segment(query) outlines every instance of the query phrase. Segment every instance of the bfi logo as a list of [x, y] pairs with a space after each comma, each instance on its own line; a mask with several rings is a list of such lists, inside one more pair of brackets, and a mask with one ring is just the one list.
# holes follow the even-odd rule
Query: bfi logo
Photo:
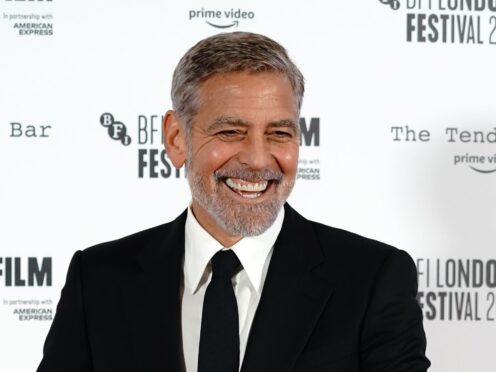
[[114, 120], [114, 116], [109, 113], [105, 113], [100, 116], [100, 124], [108, 129], [108, 135], [114, 140], [120, 141], [123, 145], [127, 146], [132, 142], [131, 137], [127, 133], [127, 128], [125, 124], [119, 121]]

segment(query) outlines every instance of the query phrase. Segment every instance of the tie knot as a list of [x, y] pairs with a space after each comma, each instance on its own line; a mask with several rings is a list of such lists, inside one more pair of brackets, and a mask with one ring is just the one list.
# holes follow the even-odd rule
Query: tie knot
[[240, 264], [240, 262], [235, 253], [230, 249], [217, 252], [211, 259], [212, 269], [212, 279], [219, 278], [225, 278], [230, 279]]

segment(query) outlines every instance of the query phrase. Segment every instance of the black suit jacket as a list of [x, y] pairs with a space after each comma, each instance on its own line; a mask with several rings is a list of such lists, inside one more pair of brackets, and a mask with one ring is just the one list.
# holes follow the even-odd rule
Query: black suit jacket
[[[414, 263], [405, 252], [351, 233], [306, 220], [286, 204], [285, 219], [272, 256], [261, 298], [252, 326], [241, 372], [346, 372], [425, 372], [430, 364], [425, 355], [426, 342], [422, 324], [422, 314], [416, 300], [417, 278]], [[184, 250], [185, 212], [174, 221], [124, 238], [77, 252], [72, 259], [55, 318], [45, 343], [43, 359], [37, 372], [162, 372], [183, 370], [180, 319], [180, 291]]]

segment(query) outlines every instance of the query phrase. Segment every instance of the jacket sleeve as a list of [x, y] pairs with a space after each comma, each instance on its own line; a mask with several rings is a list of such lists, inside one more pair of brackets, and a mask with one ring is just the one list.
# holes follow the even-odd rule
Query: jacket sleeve
[[85, 325], [84, 306], [82, 293], [81, 270], [81, 260], [82, 252], [78, 251], [74, 255], [69, 266], [66, 282], [61, 294], [54, 319], [44, 345], [43, 352], [43, 358], [36, 372], [93, 372], [91, 360], [89, 344]]
[[394, 250], [386, 260], [377, 274], [373, 291], [370, 299], [368, 311], [365, 319], [361, 341], [362, 372], [425, 372], [431, 364], [425, 355], [426, 340], [422, 322], [423, 318], [421, 310], [416, 298], [418, 289], [416, 268], [414, 262], [406, 252], [399, 250]]

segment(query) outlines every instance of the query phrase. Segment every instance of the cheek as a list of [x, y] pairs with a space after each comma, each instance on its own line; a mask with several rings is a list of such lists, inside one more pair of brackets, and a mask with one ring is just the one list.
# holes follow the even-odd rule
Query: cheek
[[296, 145], [289, 148], [282, 149], [275, 154], [277, 161], [283, 172], [289, 175], [295, 174], [298, 166], [299, 147], [300, 146]]
[[214, 171], [220, 168], [234, 156], [236, 152], [233, 147], [217, 141], [214, 141], [197, 153], [195, 157], [195, 161], [199, 166], [199, 171], [207, 171], [209, 172]]

